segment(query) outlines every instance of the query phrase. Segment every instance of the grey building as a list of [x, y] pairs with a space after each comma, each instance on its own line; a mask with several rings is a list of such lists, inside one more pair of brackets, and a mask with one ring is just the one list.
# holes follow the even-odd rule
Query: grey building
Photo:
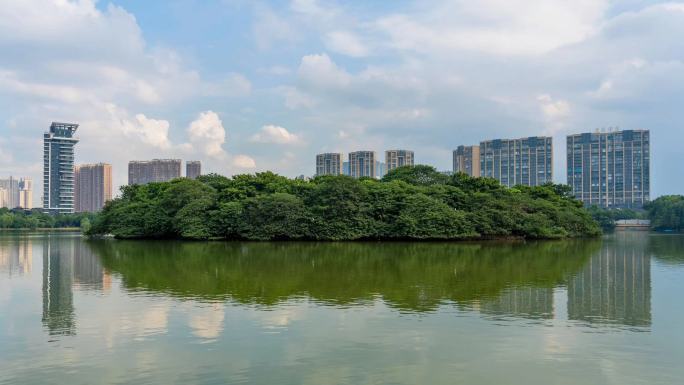
[[342, 153], [323, 153], [316, 155], [316, 176], [327, 175], [343, 175]]
[[349, 176], [351, 175], [350, 170], [350, 165], [349, 161], [345, 161], [344, 163], [343, 161], [343, 167], [342, 171], [343, 175]]
[[6, 179], [0, 179], [0, 189], [4, 190], [4, 199], [0, 199], [0, 207], [6, 207], [11, 209], [19, 206], [20, 180], [11, 176]]
[[43, 208], [46, 212], [57, 213], [74, 213], [74, 148], [78, 141], [74, 136], [79, 124], [52, 122], [49, 131], [44, 134], [44, 158], [43, 181]]
[[480, 148], [477, 144], [473, 146], [460, 146], [455, 150], [453, 152], [453, 173], [464, 173], [472, 177], [480, 177]]
[[376, 156], [374, 151], [358, 151], [349, 153], [350, 176], [357, 178], [365, 177], [376, 178]]
[[76, 212], [96, 212], [102, 209], [107, 201], [112, 200], [112, 165], [104, 163], [97, 164], [84, 164], [76, 167], [75, 200], [75, 208]]
[[386, 169], [385, 172], [388, 172], [396, 168], [404, 166], [414, 166], [414, 152], [410, 150], [386, 150], [385, 153], [385, 165]]
[[375, 162], [376, 178], [381, 178], [385, 176], [388, 170], [387, 171], [386, 163], [378, 161]]
[[201, 162], [199, 161], [187, 161], [186, 164], [186, 177], [191, 179], [195, 179], [201, 175]]
[[153, 182], [163, 182], [182, 177], [181, 176], [181, 165], [182, 161], [179, 159], [155, 159], [148, 161], [130, 161], [128, 165], [128, 185], [139, 184], [145, 184]]
[[534, 186], [542, 185], [553, 181], [553, 149], [551, 137], [530, 137], [517, 139], [499, 139], [480, 142], [480, 176], [493, 178], [499, 180], [501, 184], [510, 187], [517, 185]]
[[585, 133], [567, 136], [567, 184], [571, 186], [575, 196], [587, 205], [595, 205], [606, 208], [640, 208], [650, 200], [650, 134], [648, 130], [626, 130], [620, 131]]

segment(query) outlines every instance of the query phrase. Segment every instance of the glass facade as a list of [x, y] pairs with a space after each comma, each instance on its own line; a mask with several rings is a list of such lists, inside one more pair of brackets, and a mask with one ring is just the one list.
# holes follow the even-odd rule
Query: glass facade
[[497, 179], [502, 184], [508, 187], [517, 185], [534, 186], [542, 185], [553, 181], [553, 146], [551, 137], [531, 137], [518, 139], [502, 139], [480, 142], [480, 176]]
[[52, 122], [49, 131], [44, 134], [44, 159], [43, 182], [43, 208], [46, 212], [61, 213], [74, 213], [74, 148], [79, 139], [73, 138], [79, 124]]
[[575, 196], [587, 205], [595, 205], [606, 208], [640, 208], [650, 200], [650, 134], [648, 130], [626, 130], [621, 131], [586, 133], [567, 136], [567, 184], [571, 186]]

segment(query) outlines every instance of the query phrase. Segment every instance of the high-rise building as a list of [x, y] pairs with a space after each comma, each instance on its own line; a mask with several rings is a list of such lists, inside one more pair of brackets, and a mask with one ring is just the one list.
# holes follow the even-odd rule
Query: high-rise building
[[74, 213], [74, 148], [78, 140], [74, 136], [79, 124], [52, 122], [49, 131], [44, 134], [44, 160], [43, 183], [43, 208], [46, 212], [59, 213]]
[[179, 159], [155, 159], [148, 161], [130, 161], [128, 165], [128, 185], [139, 184], [145, 184], [153, 182], [163, 182], [182, 177], [181, 176], [181, 165], [182, 161]]
[[376, 178], [381, 178], [385, 176], [387, 172], [386, 164], [384, 162], [378, 161], [376, 160], [375, 162]]
[[29, 210], [33, 208], [33, 199], [32, 178], [21, 178], [19, 184], [19, 207], [24, 209]]
[[499, 139], [480, 142], [480, 176], [493, 178], [499, 180], [501, 184], [510, 187], [517, 185], [534, 186], [542, 185], [553, 181], [553, 150], [551, 137], [530, 137], [518, 139]]
[[349, 153], [350, 176], [357, 178], [365, 177], [376, 178], [376, 156], [374, 151], [358, 151]]
[[201, 162], [199, 161], [187, 161], [186, 164], [186, 177], [191, 179], [195, 179], [201, 175]]
[[648, 130], [626, 130], [618, 131], [587, 133], [567, 136], [567, 184], [571, 186], [575, 197], [582, 201], [587, 205], [595, 205], [606, 208], [640, 208], [650, 200], [650, 134]]
[[0, 179], [0, 189], [4, 190], [4, 198], [0, 203], [0, 207], [4, 207], [12, 209], [18, 207], [19, 185], [19, 180], [15, 179], [15, 178], [11, 176], [6, 179]]
[[414, 166], [414, 152], [409, 150], [386, 150], [385, 153], [385, 157], [386, 173], [396, 168], [404, 166]]
[[0, 207], [5, 208], [9, 208], [9, 190], [3, 187], [0, 187]]
[[97, 164], [84, 164], [76, 167], [75, 202], [75, 208], [76, 212], [95, 212], [101, 210], [104, 206], [106, 202], [112, 199], [112, 168], [110, 164], [102, 163]]
[[453, 173], [464, 173], [472, 177], [480, 177], [480, 148], [477, 144], [473, 146], [460, 146], [455, 150], [453, 152]]
[[5, 189], [7, 197], [0, 202], [0, 207], [32, 209], [33, 205], [32, 201], [33, 197], [32, 190], [32, 179], [27, 177], [17, 179], [11, 176], [6, 179], [0, 179], [0, 189]]
[[342, 175], [343, 171], [342, 156], [344, 156], [340, 153], [324, 153], [316, 155], [316, 176], [327, 175]]
[[344, 163], [343, 161], [342, 171], [343, 175], [350, 176], [351, 174], [350, 169], [350, 165], [349, 161], [345, 161]]

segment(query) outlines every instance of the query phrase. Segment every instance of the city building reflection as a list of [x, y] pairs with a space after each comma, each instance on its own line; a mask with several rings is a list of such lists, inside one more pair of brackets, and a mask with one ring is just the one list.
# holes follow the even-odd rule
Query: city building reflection
[[594, 255], [582, 270], [568, 284], [568, 319], [594, 323], [613, 323], [631, 326], [651, 326], [651, 257], [646, 253], [649, 235], [643, 232], [617, 232], [614, 239], [604, 242], [600, 252]]
[[72, 288], [73, 278], [73, 257], [76, 240], [72, 238], [63, 238], [47, 236], [43, 240], [43, 305], [42, 322], [50, 335], [74, 335], [76, 330]]
[[17, 238], [10, 241], [0, 243], [0, 271], [7, 272], [10, 276], [15, 275], [27, 275], [32, 272], [33, 256], [33, 249], [30, 239], [26, 238]]
[[73, 294], [73, 288], [85, 290], [101, 290], [108, 291], [111, 285], [111, 279], [102, 266], [98, 258], [82, 241], [81, 237], [71, 237], [47, 236], [42, 239], [43, 259], [43, 309], [42, 322], [50, 335], [72, 335], [76, 333], [76, 321]]
[[480, 312], [484, 314], [494, 315], [511, 316], [535, 319], [552, 319], [554, 316], [554, 301], [553, 288], [545, 287], [523, 287], [509, 289], [504, 291], [498, 296], [493, 299], [482, 301], [479, 307]]

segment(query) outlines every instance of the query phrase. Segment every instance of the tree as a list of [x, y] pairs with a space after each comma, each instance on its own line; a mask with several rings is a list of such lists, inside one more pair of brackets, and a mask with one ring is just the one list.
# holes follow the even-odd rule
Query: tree
[[417, 165], [415, 166], [407, 166], [399, 167], [389, 171], [382, 179], [384, 182], [388, 182], [396, 180], [400, 180], [412, 185], [417, 185], [426, 186], [438, 184], [446, 184], [449, 179], [448, 176], [437, 171], [434, 167], [425, 165]]

